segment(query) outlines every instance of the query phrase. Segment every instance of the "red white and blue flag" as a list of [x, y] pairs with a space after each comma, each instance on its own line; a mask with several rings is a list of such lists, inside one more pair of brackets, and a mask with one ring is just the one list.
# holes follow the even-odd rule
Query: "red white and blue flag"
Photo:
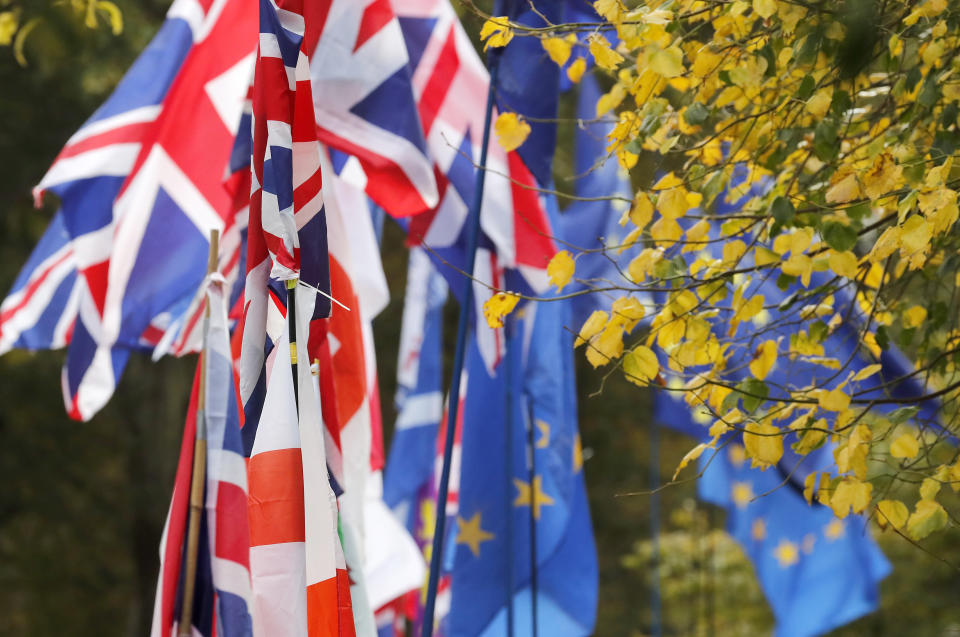
[[403, 33], [389, 0], [328, 0], [324, 5], [323, 25], [318, 40], [308, 40], [318, 129], [321, 140], [327, 145], [357, 158], [364, 170], [353, 175], [354, 182], [391, 215], [407, 216], [434, 208], [438, 201], [437, 185], [411, 85], [411, 79]]
[[16, 285], [0, 316], [0, 346], [56, 347], [70, 343], [62, 381], [68, 413], [77, 419], [88, 419], [108, 401], [133, 349], [153, 349], [171, 329], [175, 332], [205, 274], [208, 237], [212, 229], [223, 231], [234, 222], [229, 214], [231, 195], [222, 183], [253, 61], [255, 12], [241, 0], [175, 0], [162, 27], [111, 96], [70, 139], [34, 192], [38, 202], [47, 190], [58, 194], [62, 207], [48, 233]]
[[202, 426], [207, 442], [205, 490], [201, 518], [192, 624], [194, 632], [207, 637], [250, 637], [253, 631], [251, 578], [249, 553], [250, 539], [247, 511], [247, 473], [241, 440], [241, 427], [230, 346], [226, 302], [226, 284], [222, 276], [215, 274], [208, 278], [205, 292], [210, 313], [205, 339], [207, 346], [200, 364], [206, 371], [204, 411], [197, 412], [198, 383], [196, 379], [189, 408], [171, 505], [160, 548], [160, 566], [151, 637], [169, 637], [176, 634], [183, 601], [184, 559], [195, 440], [199, 417], [203, 418]]
[[[397, 0], [394, 4], [401, 23], [411, 64], [413, 86], [422, 125], [438, 177], [440, 204], [433, 210], [410, 219], [408, 232], [411, 243], [423, 245], [441, 259], [462, 269], [467, 262], [465, 221], [475, 193], [476, 169], [480, 154], [486, 102], [490, 79], [488, 72], [448, 0]], [[555, 252], [552, 230], [533, 175], [515, 151], [507, 153], [494, 141], [489, 146], [481, 215], [481, 235], [474, 277], [486, 285], [475, 284], [477, 317], [482, 317], [481, 305], [492, 295], [487, 285], [501, 289], [506, 288], [540, 294], [547, 289], [546, 267]], [[498, 332], [488, 329], [482, 318], [475, 324], [480, 347], [489, 370], [501, 359], [503, 345]], [[455, 294], [463, 288], [463, 276], [441, 263], [440, 270], [449, 276]]]

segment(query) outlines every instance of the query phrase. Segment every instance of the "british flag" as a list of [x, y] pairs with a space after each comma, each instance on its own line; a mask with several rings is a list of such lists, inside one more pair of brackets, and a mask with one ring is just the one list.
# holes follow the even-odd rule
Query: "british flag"
[[65, 346], [70, 340], [77, 311], [77, 271], [72, 242], [65, 226], [62, 213], [57, 213], [53, 219], [15, 281], [9, 294], [0, 305], [0, 355], [14, 348], [31, 349], [57, 349]]
[[[242, 448], [239, 410], [235, 390], [226, 302], [227, 284], [221, 275], [213, 274], [204, 289], [210, 313], [207, 324], [205, 353], [200, 364], [205, 367], [205, 384], [196, 381], [188, 415], [172, 501], [160, 548], [161, 565], [154, 611], [151, 637], [166, 637], [177, 634], [183, 595], [183, 560], [195, 440], [198, 424], [206, 439], [206, 474], [192, 622], [195, 632], [207, 637], [251, 637], [253, 628], [251, 613], [252, 596], [249, 552], [250, 538], [247, 511], [247, 474]], [[197, 410], [198, 384], [205, 386], [204, 410]]]
[[[240, 390], [245, 412], [244, 437], [250, 484], [249, 515], [251, 531], [250, 549], [255, 633], [274, 636], [340, 636], [353, 634], [353, 617], [345, 562], [338, 534], [339, 510], [329, 477], [320, 389], [308, 360], [298, 361], [297, 344], [305, 354], [310, 340], [312, 318], [329, 313], [330, 281], [320, 162], [306, 48], [323, 21], [320, 4], [293, 0], [261, 0], [259, 49], [252, 94], [252, 174], [240, 367]], [[277, 284], [300, 280], [287, 291]]]
[[[411, 65], [413, 86], [421, 122], [438, 177], [440, 202], [435, 209], [411, 219], [408, 232], [411, 243], [422, 245], [438, 258], [441, 271], [450, 278], [455, 294], [464, 288], [463, 278], [448, 265], [464, 268], [467, 260], [465, 223], [474, 194], [490, 76], [448, 0], [398, 0], [394, 4], [402, 27]], [[547, 288], [546, 266], [555, 251], [550, 224], [533, 176], [516, 151], [507, 153], [494, 141], [489, 148], [481, 214], [482, 233], [474, 275], [478, 318], [482, 313], [479, 306], [492, 295], [488, 287], [517, 289], [538, 294]], [[488, 369], [494, 367], [502, 353], [501, 337], [481, 320], [475, 326]]]
[[432, 209], [438, 202], [437, 186], [411, 86], [410, 72], [402, 31], [389, 0], [328, 0], [322, 29], [317, 40], [308, 43], [319, 134], [323, 143], [356, 157], [364, 170], [354, 174], [354, 184], [364, 190], [378, 204], [393, 216], [406, 216]]
[[205, 258], [210, 230], [232, 226], [230, 194], [222, 182], [252, 65], [256, 12], [239, 0], [175, 0], [158, 34], [132, 67], [113, 94], [70, 139], [34, 192], [38, 201], [48, 189], [59, 196], [62, 207], [44, 240], [52, 251], [39, 247], [26, 267], [40, 266], [19, 279], [0, 319], [2, 346], [56, 347], [70, 342], [62, 380], [67, 410], [73, 418], [88, 419], [108, 401], [133, 349], [153, 349], [181, 320], [206, 272]]

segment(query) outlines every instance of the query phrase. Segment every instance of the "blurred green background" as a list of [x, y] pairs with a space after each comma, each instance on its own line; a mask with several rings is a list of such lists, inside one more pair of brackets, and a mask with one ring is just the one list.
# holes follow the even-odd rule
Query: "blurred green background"
[[[75, 423], [66, 418], [60, 391], [61, 352], [14, 352], [0, 358], [0, 635], [41, 637], [62, 635], [109, 637], [148, 634], [158, 567], [157, 548], [170, 497], [193, 361], [166, 359], [156, 364], [135, 356], [110, 404], [90, 423]], [[45, 19], [26, 42], [27, 68], [18, 66], [7, 48], [0, 50], [0, 287], [5, 293], [55, 210], [52, 203], [34, 211], [29, 194], [67, 138], [105, 98], [163, 19], [168, 1], [119, 2], [126, 24], [121, 36], [87, 28], [62, 2], [23, 5]], [[579, 397], [586, 472], [600, 562], [600, 600], [597, 635], [649, 635], [651, 623], [650, 497], [622, 495], [647, 489], [653, 463], [662, 482], [668, 479], [691, 441], [670, 432], [661, 432], [658, 459], [650, 459], [650, 396], [619, 378], [606, 381], [579, 361]], [[723, 512], [696, 502], [694, 483], [688, 481], [662, 491], [659, 506], [662, 529], [660, 575], [665, 635], [722, 636], [770, 634], [773, 620], [746, 559], [723, 531]], [[960, 572], [888, 533], [878, 537], [896, 570], [883, 584], [881, 610], [835, 633], [843, 636], [960, 635]], [[389, 441], [406, 256], [400, 229], [388, 223], [384, 237], [384, 259], [394, 300], [375, 323], [384, 420]], [[960, 564], [960, 544], [949, 530], [926, 541], [924, 547], [952, 564]], [[449, 306], [448, 351], [452, 352], [456, 307]], [[465, 17], [469, 31], [479, 31], [477, 20]], [[560, 159], [557, 164], [560, 178], [570, 165]]]

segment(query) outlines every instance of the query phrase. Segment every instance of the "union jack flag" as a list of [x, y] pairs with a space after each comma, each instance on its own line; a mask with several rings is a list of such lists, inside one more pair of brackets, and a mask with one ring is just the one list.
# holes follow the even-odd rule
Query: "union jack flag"
[[401, 27], [388, 0], [333, 0], [325, 3], [327, 12], [319, 39], [308, 39], [318, 130], [322, 142], [358, 159], [363, 170], [353, 174], [354, 182], [391, 215], [406, 216], [432, 209], [438, 203], [438, 191], [411, 85], [410, 70]]
[[[240, 368], [240, 390], [245, 416], [243, 432], [250, 484], [249, 515], [251, 531], [250, 549], [255, 633], [274, 636], [332, 636], [354, 634], [349, 582], [338, 531], [339, 511], [329, 477], [320, 388], [307, 360], [300, 360], [291, 374], [291, 357], [297, 363], [293, 342], [308, 352], [312, 319], [329, 314], [329, 265], [320, 163], [306, 46], [322, 23], [319, 4], [292, 0], [260, 0], [260, 39], [252, 95], [252, 174]], [[296, 285], [288, 293], [279, 283], [298, 279], [308, 285]], [[290, 334], [285, 316], [294, 311], [295, 336]], [[287, 293], [294, 295], [298, 303], [287, 306]]]
[[109, 400], [132, 350], [155, 348], [167, 334], [174, 336], [206, 270], [205, 258], [210, 230], [232, 226], [230, 193], [222, 183], [253, 60], [255, 12], [241, 0], [175, 0], [158, 34], [132, 67], [113, 94], [70, 139], [34, 192], [38, 203], [47, 189], [60, 196], [60, 212], [18, 281], [0, 319], [0, 346], [56, 347], [70, 343], [62, 380], [67, 411], [76, 419], [88, 419]]
[[[438, 177], [440, 203], [435, 209], [410, 219], [408, 234], [411, 244], [426, 246], [437, 258], [462, 269], [467, 264], [465, 219], [474, 196], [486, 100], [491, 78], [448, 0], [397, 0], [394, 4], [401, 23], [411, 63], [413, 86], [421, 122]], [[508, 288], [540, 294], [547, 289], [546, 267], [555, 252], [552, 230], [533, 175], [516, 152], [507, 153], [494, 141], [489, 146], [481, 215], [481, 237], [475, 270], [476, 316], [482, 317], [481, 305], [492, 295], [488, 287]], [[476, 331], [485, 362], [491, 370], [502, 356], [503, 344], [499, 333], [488, 328], [483, 320], [477, 320]], [[449, 277], [455, 294], [463, 289], [463, 277], [440, 262], [440, 270]]]
[[180, 617], [184, 583], [182, 566], [189, 504], [195, 437], [199, 425], [207, 440], [206, 473], [192, 622], [193, 629], [205, 637], [251, 637], [253, 627], [251, 615], [250, 535], [247, 513], [247, 473], [242, 450], [238, 404], [235, 391], [225, 293], [226, 284], [222, 276], [215, 274], [209, 278], [205, 290], [210, 316], [206, 333], [207, 348], [200, 364], [206, 368], [204, 411], [197, 410], [198, 384], [196, 380], [188, 414], [172, 502], [161, 542], [161, 563], [151, 635], [157, 637], [176, 635]]
[[0, 306], [0, 355], [15, 347], [32, 350], [64, 347], [70, 340], [77, 311], [77, 271], [72, 242], [65, 226], [62, 213], [57, 213], [53, 219], [15, 281], [11, 290]]

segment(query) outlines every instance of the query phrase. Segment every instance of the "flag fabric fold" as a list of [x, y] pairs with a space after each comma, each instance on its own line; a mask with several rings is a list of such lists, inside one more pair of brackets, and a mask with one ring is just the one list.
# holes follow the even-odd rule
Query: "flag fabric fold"
[[[568, 323], [569, 302], [555, 301], [528, 306], [508, 338], [507, 357], [492, 378], [486, 373], [476, 345], [470, 348], [467, 365], [470, 371], [465, 404], [454, 561], [451, 576], [451, 603], [448, 621], [450, 635], [505, 635], [507, 594], [512, 596], [515, 630], [526, 633], [532, 622], [531, 602], [536, 598], [538, 629], [545, 635], [590, 635], [596, 618], [598, 571], [582, 469], [582, 457], [577, 427], [572, 336], [564, 327]], [[528, 428], [532, 428], [533, 449], [527, 448]], [[529, 535], [532, 526], [537, 537]]]
[[[204, 276], [210, 230], [230, 226], [230, 194], [221, 183], [240, 113], [254, 47], [256, 13], [240, 0], [225, 0], [212, 6], [189, 0], [176, 0], [160, 30], [111, 95], [67, 143], [35, 190], [38, 204], [46, 190], [60, 197], [60, 210], [46, 237], [58, 240], [59, 250], [72, 255], [57, 263], [29, 261], [24, 271], [26, 286], [15, 285], [14, 296], [20, 297], [0, 314], [0, 347], [16, 342], [34, 348], [57, 347], [70, 343], [62, 380], [67, 411], [74, 418], [88, 420], [109, 400], [132, 350], [153, 349], [170, 327], [182, 318]], [[187, 125], [200, 132], [192, 135], [181, 134]], [[34, 265], [46, 269], [46, 273], [33, 271]]]
[[[184, 582], [183, 570], [194, 448], [198, 417], [202, 414], [206, 436], [206, 473], [192, 623], [195, 630], [206, 637], [249, 637], [253, 634], [251, 581], [249, 557], [250, 536], [247, 513], [247, 476], [240, 433], [240, 420], [229, 337], [224, 279], [215, 273], [206, 280], [205, 288], [209, 312], [204, 340], [206, 344], [196, 377], [205, 372], [205, 383], [196, 380], [186, 424], [174, 492], [160, 550], [161, 564], [151, 635], [157, 637], [175, 635], [180, 617]], [[204, 410], [197, 412], [197, 398], [200, 385], [205, 387]]]

